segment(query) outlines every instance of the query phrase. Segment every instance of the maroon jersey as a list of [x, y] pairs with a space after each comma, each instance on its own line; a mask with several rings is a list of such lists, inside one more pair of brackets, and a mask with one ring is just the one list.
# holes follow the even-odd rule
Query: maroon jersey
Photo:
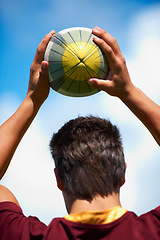
[[92, 240], [114, 240], [118, 239], [129, 240], [160, 240], [160, 207], [138, 217], [137, 215], [132, 212], [126, 212], [123, 216], [116, 220], [110, 223], [101, 225], [81, 223], [69, 221], [63, 218], [57, 218], [53, 219], [49, 225], [47, 226], [35, 217], [26, 217], [23, 213], [20, 207], [13, 203], [9, 202], [0, 203], [0, 240], [41, 240], [80, 240], [84, 239], [87, 240], [91, 239]]

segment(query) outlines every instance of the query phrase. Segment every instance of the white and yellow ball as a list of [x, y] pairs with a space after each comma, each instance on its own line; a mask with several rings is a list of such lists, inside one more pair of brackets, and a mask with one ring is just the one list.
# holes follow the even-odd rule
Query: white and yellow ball
[[109, 71], [107, 61], [104, 54], [98, 46], [94, 43], [93, 38], [92, 30], [88, 28], [78, 27], [63, 30], [53, 36], [48, 45], [45, 54], [45, 58], [43, 58], [49, 62], [49, 80], [51, 88], [60, 93], [64, 95], [75, 97], [79, 97], [88, 96], [96, 93], [99, 91], [88, 84], [87, 81], [88, 79], [93, 77], [103, 79], [105, 79]]

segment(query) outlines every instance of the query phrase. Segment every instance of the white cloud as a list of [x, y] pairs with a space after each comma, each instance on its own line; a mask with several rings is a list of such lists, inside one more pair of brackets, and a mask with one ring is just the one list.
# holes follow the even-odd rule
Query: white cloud
[[128, 64], [132, 78], [134, 83], [141, 88], [152, 98], [157, 101], [160, 99], [159, 97], [160, 77], [159, 72], [160, 66], [159, 62], [160, 48], [160, 4], [151, 7], [146, 9], [133, 19], [128, 36], [129, 48], [131, 50], [130, 54], [130, 58]]

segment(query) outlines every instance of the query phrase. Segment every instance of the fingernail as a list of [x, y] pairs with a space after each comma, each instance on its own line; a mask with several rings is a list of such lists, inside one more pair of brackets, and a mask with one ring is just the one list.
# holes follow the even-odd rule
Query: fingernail
[[98, 33], [100, 29], [100, 28], [96, 26], [97, 27], [93, 28], [93, 31]]
[[93, 36], [93, 40], [98, 41], [99, 41], [99, 38], [97, 36]]
[[53, 30], [49, 32], [49, 35], [53, 36], [54, 33], [55, 35], [55, 31]]
[[101, 28], [97, 26], [95, 27], [97, 30], [101, 30]]
[[88, 79], [87, 81], [90, 85], [94, 85], [94, 83], [93, 79]]
[[94, 33], [98, 33], [100, 31], [98, 29], [94, 28], [93, 31]]
[[45, 61], [43, 61], [41, 65], [41, 68], [43, 72], [47, 70], [48, 68], [48, 63]]

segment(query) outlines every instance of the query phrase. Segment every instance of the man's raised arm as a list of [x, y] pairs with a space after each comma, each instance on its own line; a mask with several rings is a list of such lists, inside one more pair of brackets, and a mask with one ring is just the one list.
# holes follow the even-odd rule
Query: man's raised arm
[[116, 40], [107, 32], [97, 27], [96, 27], [91, 31], [98, 37], [94, 37], [95, 43], [100, 46], [102, 50], [105, 54], [108, 61], [110, 71], [108, 76], [106, 80], [90, 79], [87, 81], [96, 88], [103, 90], [112, 96], [116, 96], [120, 98], [125, 104], [140, 120], [148, 129], [155, 139], [160, 146], [160, 107], [149, 98], [139, 89], [134, 86], [131, 81], [127, 68], [125, 60], [120, 50]]
[[0, 180], [6, 171], [14, 153], [17, 147], [23, 136], [32, 122], [38, 111], [41, 106], [48, 96], [49, 92], [48, 69], [48, 62], [44, 61], [44, 56], [45, 50], [49, 41], [55, 32], [51, 31], [50, 33], [45, 36], [39, 45], [36, 52], [30, 71], [30, 77], [27, 95], [22, 103], [16, 112], [4, 123], [0, 127]]

